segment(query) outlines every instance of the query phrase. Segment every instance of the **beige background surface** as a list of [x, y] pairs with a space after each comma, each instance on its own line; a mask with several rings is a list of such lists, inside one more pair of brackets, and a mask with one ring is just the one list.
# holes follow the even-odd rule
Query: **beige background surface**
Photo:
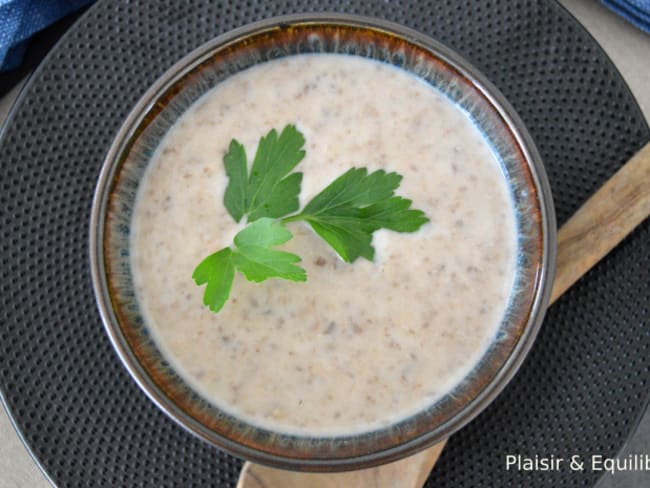
[[[603, 47], [621, 72], [635, 95], [647, 120], [650, 120], [650, 36], [635, 28], [609, 11], [593, 0], [560, 0], [564, 5], [581, 21]], [[46, 488], [51, 486], [25, 449], [10, 422], [4, 409], [0, 408], [0, 488]], [[628, 473], [604, 476], [597, 488], [633, 488], [650, 486], [650, 473]], [[650, 413], [647, 412], [637, 432], [622, 454], [634, 453], [641, 454], [650, 454]], [[21, 87], [16, 87], [13, 91], [0, 100], [0, 122], [3, 121]]]

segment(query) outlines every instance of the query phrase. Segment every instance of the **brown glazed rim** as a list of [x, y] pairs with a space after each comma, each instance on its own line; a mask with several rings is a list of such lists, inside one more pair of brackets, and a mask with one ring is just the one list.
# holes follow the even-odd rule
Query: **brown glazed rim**
[[[429, 37], [395, 23], [353, 15], [307, 14], [280, 17], [258, 22], [227, 33], [202, 46], [174, 65], [151, 87], [133, 109], [116, 136], [103, 165], [93, 201], [90, 226], [90, 253], [93, 288], [102, 320], [118, 356], [138, 385], [163, 412], [193, 434], [235, 455], [280, 468], [315, 471], [336, 471], [365, 468], [405, 457], [446, 438], [470, 421], [494, 399], [515, 373], [533, 343], [549, 300], [555, 264], [555, 220], [550, 189], [539, 155], [525, 127], [501, 93], [459, 55]], [[439, 73], [454, 81], [439, 87], [451, 97], [456, 90], [471, 99], [470, 115], [486, 118], [494, 137], [503, 145], [514, 199], [520, 219], [520, 249], [517, 290], [504, 319], [504, 331], [470, 375], [442, 401], [397, 424], [366, 433], [344, 436], [307, 437], [273, 432], [244, 422], [206, 402], [171, 369], [149, 336], [136, 307], [128, 263], [128, 226], [137, 183], [152, 149], [144, 143], [162, 118], [169, 122], [168, 112], [191, 86], [204, 92], [216, 82], [242, 69], [238, 61], [255, 58], [261, 51], [267, 56], [248, 65], [283, 55], [297, 54], [290, 49], [307, 45], [316, 33], [316, 39], [336, 40], [337, 53], [349, 48], [371, 49], [373, 58], [400, 66], [412, 72], [422, 69], [422, 77], [436, 84]], [[195, 98], [176, 110], [178, 116]], [[219, 71], [218, 66], [236, 67], [228, 71]], [[411, 60], [420, 64], [405, 66]], [[289, 51], [276, 52], [279, 46]]]

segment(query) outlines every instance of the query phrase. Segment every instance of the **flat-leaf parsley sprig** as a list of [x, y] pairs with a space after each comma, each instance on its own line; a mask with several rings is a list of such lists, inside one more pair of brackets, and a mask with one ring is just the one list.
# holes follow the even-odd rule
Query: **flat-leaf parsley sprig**
[[337, 178], [318, 194], [299, 213], [299, 196], [303, 173], [291, 172], [305, 156], [303, 135], [292, 125], [287, 125], [280, 134], [274, 129], [261, 138], [249, 174], [246, 153], [242, 144], [233, 138], [223, 160], [229, 181], [224, 197], [224, 206], [237, 223], [246, 215], [248, 225], [234, 237], [234, 247], [226, 247], [205, 258], [194, 270], [193, 277], [197, 285], [206, 284], [203, 303], [216, 313], [222, 308], [230, 295], [236, 268], [250, 281], [260, 282], [270, 278], [281, 278], [293, 281], [307, 281], [306, 271], [295, 263], [302, 261], [298, 255], [272, 248], [285, 243], [294, 236], [284, 225], [290, 222], [305, 221], [326, 241], [345, 262], [352, 263], [360, 256], [373, 261], [372, 234], [382, 228], [402, 232], [415, 232], [429, 220], [422, 211], [410, 208], [412, 201], [394, 194], [403, 177], [395, 172], [380, 170], [369, 173], [366, 168], [352, 168]]
[[316, 233], [322, 237], [339, 255], [344, 261], [351, 263], [360, 256], [372, 261], [374, 257], [374, 249], [371, 244], [373, 232], [382, 228], [403, 232], [416, 232], [428, 219], [421, 210], [410, 209], [411, 201], [393, 194], [401, 182], [402, 176], [394, 172], [388, 173], [380, 169], [369, 174], [366, 168], [351, 168], [312, 199], [300, 213], [281, 219], [285, 223], [302, 220], [308, 222]]
[[224, 158], [224, 165], [229, 181], [224, 197], [224, 205], [233, 218], [238, 223], [245, 214], [249, 223], [262, 217], [279, 218], [299, 210], [299, 196], [303, 173], [290, 173], [305, 156], [303, 147], [305, 140], [303, 136], [294, 125], [287, 125], [278, 137], [275, 128], [260, 139], [250, 173], [248, 174], [247, 156], [243, 145], [234, 139], [230, 143], [229, 149]]
[[267, 217], [263, 217], [248, 225], [234, 237], [234, 249], [227, 247], [207, 257], [198, 265], [193, 274], [193, 278], [198, 285], [207, 284], [204, 296], [204, 304], [216, 313], [222, 308], [229, 296], [234, 276], [235, 268], [241, 272], [249, 281], [260, 282], [272, 277], [282, 278], [294, 281], [306, 281], [306, 273], [304, 269], [293, 264], [301, 260], [299, 256], [291, 253], [272, 249], [272, 247], [283, 244], [292, 238], [292, 233], [280, 222]]

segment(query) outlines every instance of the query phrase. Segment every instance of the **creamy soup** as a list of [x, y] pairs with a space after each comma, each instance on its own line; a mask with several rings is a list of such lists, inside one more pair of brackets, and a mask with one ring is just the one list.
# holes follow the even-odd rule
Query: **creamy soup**
[[[506, 307], [514, 277], [516, 242], [514, 212], [505, 178], [492, 149], [466, 114], [434, 88], [400, 69], [359, 57], [340, 55], [299, 55], [258, 65], [229, 78], [199, 99], [166, 134], [147, 169], [137, 197], [131, 234], [132, 273], [141, 310], [156, 342], [180, 375], [211, 403], [253, 424], [286, 433], [312, 435], [357, 433], [390, 424], [419, 411], [447, 394], [477, 363], [494, 337]], [[309, 279], [304, 284], [274, 278], [256, 285], [237, 274], [229, 300], [217, 315], [202, 304], [203, 289], [192, 281], [192, 271], [208, 255], [230, 244], [243, 225], [235, 223], [222, 204], [227, 181], [222, 160], [232, 137], [243, 143], [251, 160], [260, 137], [273, 128], [282, 129], [287, 123], [295, 123], [306, 139], [306, 156], [295, 170], [304, 172], [300, 207], [351, 166], [396, 171], [404, 176], [397, 194], [413, 200], [413, 207], [424, 211], [431, 221], [414, 234], [381, 230], [374, 234], [375, 259], [346, 263], [302, 221], [287, 225], [295, 237], [282, 248], [300, 255]]]

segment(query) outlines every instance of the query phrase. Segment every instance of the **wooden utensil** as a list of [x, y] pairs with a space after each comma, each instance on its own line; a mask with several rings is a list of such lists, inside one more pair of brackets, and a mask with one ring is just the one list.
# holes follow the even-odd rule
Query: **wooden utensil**
[[[586, 202], [558, 231], [557, 269], [551, 296], [551, 304], [611, 250], [650, 214], [650, 142], [637, 153]], [[445, 440], [413, 456], [388, 464], [364, 470], [340, 473], [301, 473], [275, 469], [246, 461], [236, 488], [380, 488], [409, 487], [418, 488], [423, 485], [444, 447]]]

